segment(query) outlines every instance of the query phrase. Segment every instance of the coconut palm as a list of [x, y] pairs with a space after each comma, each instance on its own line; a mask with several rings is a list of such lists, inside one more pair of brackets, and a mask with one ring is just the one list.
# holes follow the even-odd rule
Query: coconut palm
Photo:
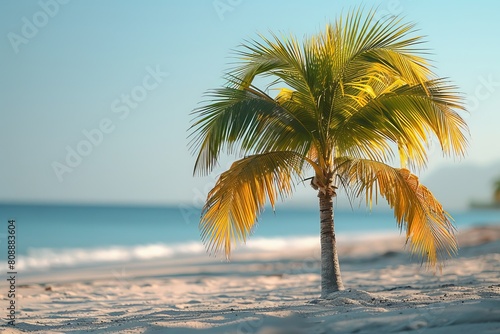
[[[457, 250], [450, 217], [431, 193], [410, 170], [419, 170], [426, 165], [428, 148], [432, 140], [437, 142], [445, 154], [463, 156], [466, 145], [467, 126], [457, 112], [464, 108], [456, 88], [432, 73], [420, 47], [422, 38], [414, 35], [414, 25], [402, 23], [398, 18], [375, 21], [375, 11], [354, 10], [318, 34], [304, 39], [302, 44], [293, 36], [262, 36], [243, 45], [237, 53], [240, 62], [228, 73], [226, 85], [207, 94], [209, 100], [193, 112], [194, 118], [191, 128], [192, 148], [197, 155], [195, 172], [205, 175], [211, 172], [220, 160], [221, 154], [237, 154], [243, 157], [220, 175], [213, 189], [209, 192], [201, 217], [200, 226], [202, 239], [211, 253], [222, 251], [228, 256], [235, 242], [246, 240], [268, 200], [273, 208], [278, 198], [286, 198], [292, 193], [296, 184], [312, 172], [311, 185], [319, 196], [321, 259], [321, 297], [343, 288], [337, 252], [333, 215], [333, 200], [340, 186], [352, 197], [363, 196], [369, 206], [381, 195], [394, 210], [395, 218], [400, 228], [405, 230], [411, 251], [433, 266]], [[256, 78], [267, 78], [271, 83], [264, 89], [257, 88]], [[268, 92], [270, 87], [277, 87], [273, 97]], [[397, 168], [392, 166], [396, 161], [402, 164]]]
[[500, 179], [497, 179], [494, 183], [494, 203], [498, 205], [500, 205]]

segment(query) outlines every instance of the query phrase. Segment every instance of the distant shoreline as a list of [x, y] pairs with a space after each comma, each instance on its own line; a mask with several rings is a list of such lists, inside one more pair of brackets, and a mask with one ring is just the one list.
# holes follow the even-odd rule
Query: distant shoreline
[[482, 209], [493, 210], [500, 210], [500, 203], [487, 203], [477, 202], [473, 202], [469, 205], [469, 209], [472, 210]]

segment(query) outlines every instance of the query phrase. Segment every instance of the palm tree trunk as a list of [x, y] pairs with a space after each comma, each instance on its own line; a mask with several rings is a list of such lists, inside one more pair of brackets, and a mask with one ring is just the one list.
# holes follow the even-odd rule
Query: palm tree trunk
[[333, 194], [326, 194], [320, 191], [318, 195], [320, 207], [321, 234], [321, 298], [325, 298], [329, 294], [344, 289], [341, 277], [339, 262], [337, 252], [336, 241], [334, 229], [333, 202]]

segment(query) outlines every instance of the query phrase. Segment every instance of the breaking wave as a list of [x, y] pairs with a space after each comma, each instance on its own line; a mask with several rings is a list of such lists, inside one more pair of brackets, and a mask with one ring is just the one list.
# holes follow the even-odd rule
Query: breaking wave
[[[165, 259], [177, 257], [184, 257], [204, 255], [207, 252], [205, 246], [200, 242], [191, 241], [177, 244], [168, 244], [158, 243], [142, 245], [128, 246], [115, 246], [91, 248], [65, 248], [61, 249], [51, 248], [31, 248], [27, 250], [27, 254], [18, 258], [17, 269], [27, 271], [66, 267], [74, 267], [143, 260]], [[316, 236], [304, 236], [306, 237], [270, 238], [257, 238], [247, 241], [246, 245], [239, 246], [234, 253], [266, 252], [285, 251], [291, 249], [296, 250], [312, 248], [318, 245], [320, 239]]]

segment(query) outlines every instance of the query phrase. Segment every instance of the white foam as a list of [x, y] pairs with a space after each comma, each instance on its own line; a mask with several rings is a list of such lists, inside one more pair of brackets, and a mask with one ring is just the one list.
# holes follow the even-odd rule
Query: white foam
[[[172, 258], [178, 256], [193, 256], [205, 254], [206, 250], [202, 242], [189, 242], [169, 245], [160, 243], [132, 246], [128, 247], [124, 246], [112, 246], [87, 249], [81, 248], [67, 248], [63, 249], [47, 248], [28, 249], [27, 255], [19, 258], [16, 269], [25, 271], [38, 270], [46, 270], [51, 268], [66, 267], [74, 267], [88, 265], [94, 265], [117, 262], [124, 262], [136, 260], [146, 260], [168, 258]], [[249, 239], [245, 245], [239, 245], [235, 251], [239, 253], [264, 251], [269, 252], [286, 250], [291, 248], [295, 249], [310, 248], [318, 244], [320, 238], [316, 237], [306, 236], [305, 237], [261, 238]]]
[[[152, 244], [129, 246], [114, 246], [94, 248], [68, 248], [64, 249], [46, 248], [28, 249], [27, 255], [18, 258], [17, 269], [25, 271], [38, 270], [44, 270], [61, 267], [73, 267], [140, 260], [165, 259], [181, 256], [196, 256], [205, 254], [206, 250], [201, 241], [194, 241], [185, 243], [171, 244], [156, 243]], [[269, 252], [279, 252], [283, 251], [309, 249], [319, 246], [319, 236], [292, 236], [294, 237], [249, 238], [245, 245], [237, 245], [235, 252], [240, 253]], [[374, 239], [383, 235], [387, 236], [393, 233], [376, 233], [369, 235], [344, 234], [340, 236], [339, 241], [344, 242]]]
[[18, 270], [30, 271], [31, 270], [44, 270], [59, 267], [73, 267], [92, 264], [102, 264], [114, 262], [123, 262], [135, 260], [145, 260], [163, 258], [168, 258], [183, 254], [200, 254], [205, 251], [202, 243], [191, 242], [187, 243], [174, 245], [158, 244], [141, 245], [128, 247], [120, 246], [113, 246], [88, 249], [80, 248], [58, 249], [48, 248], [28, 249], [27, 255], [20, 257], [16, 266]]

